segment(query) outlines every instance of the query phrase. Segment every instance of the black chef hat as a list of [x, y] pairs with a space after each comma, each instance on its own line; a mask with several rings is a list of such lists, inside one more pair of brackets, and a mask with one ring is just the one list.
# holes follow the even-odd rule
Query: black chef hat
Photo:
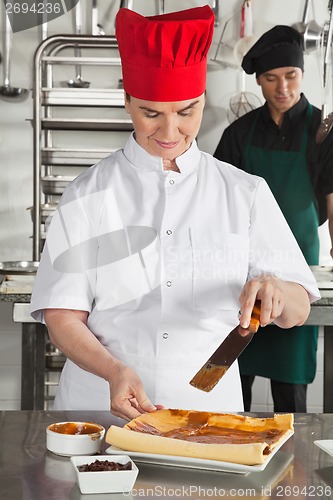
[[256, 77], [263, 73], [273, 69], [290, 66], [293, 67], [298, 67], [304, 70], [304, 60], [303, 53], [304, 49], [303, 42], [303, 38], [301, 34], [293, 28], [282, 25], [278, 25], [262, 35], [259, 39], [245, 55], [242, 62], [242, 67], [247, 74], [251, 74], [256, 73]]

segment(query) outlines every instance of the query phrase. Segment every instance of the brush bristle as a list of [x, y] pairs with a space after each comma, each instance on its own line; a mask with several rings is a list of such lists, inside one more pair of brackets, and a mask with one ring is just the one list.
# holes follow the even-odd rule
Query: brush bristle
[[192, 379], [189, 384], [196, 388], [205, 392], [210, 392], [216, 385], [220, 380], [224, 374], [225, 374], [229, 367], [224, 365], [217, 365], [207, 362], [205, 366], [202, 367]]

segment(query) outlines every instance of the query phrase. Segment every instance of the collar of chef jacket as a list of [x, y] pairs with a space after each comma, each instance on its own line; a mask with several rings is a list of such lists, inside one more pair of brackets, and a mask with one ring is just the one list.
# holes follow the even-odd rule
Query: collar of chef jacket
[[[299, 119], [299, 115], [305, 113], [309, 104], [308, 101], [303, 93], [301, 93], [301, 96], [299, 101], [291, 108], [284, 113], [284, 117], [285, 115], [291, 123], [295, 123]], [[269, 122], [273, 121], [272, 120], [267, 103], [268, 102], [266, 102], [263, 107], [262, 117], [264, 121]]]
[[[168, 174], [171, 170], [163, 170], [162, 158], [151, 155], [143, 148], [138, 144], [134, 138], [134, 133], [132, 133], [124, 148], [124, 154], [128, 161], [134, 165], [137, 168], [148, 171], [159, 171], [164, 174]], [[176, 158], [176, 163], [182, 175], [187, 175], [197, 170], [199, 167], [201, 157], [201, 153], [194, 139], [189, 149], [180, 156]], [[180, 174], [173, 171], [173, 174]]]

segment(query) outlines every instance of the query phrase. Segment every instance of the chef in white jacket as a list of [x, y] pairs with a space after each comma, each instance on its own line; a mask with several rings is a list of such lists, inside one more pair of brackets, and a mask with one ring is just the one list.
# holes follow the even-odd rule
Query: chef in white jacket
[[77, 177], [66, 190], [51, 223], [33, 290], [31, 312], [35, 319], [46, 322], [52, 342], [67, 356], [54, 404], [55, 409], [107, 410], [127, 420], [162, 407], [218, 411], [242, 411], [243, 407], [238, 366], [236, 361], [211, 393], [202, 392], [191, 386], [188, 382], [238, 322], [247, 327], [255, 300], [261, 300], [261, 324], [265, 325], [272, 321], [285, 328], [304, 323], [307, 317], [311, 302], [319, 297], [316, 283], [265, 181], [217, 160], [199, 150], [195, 139], [200, 127], [205, 101], [207, 55], [213, 35], [214, 15], [209, 6], [146, 18], [128, 9], [120, 9], [116, 21], [116, 31], [122, 63], [126, 110], [132, 118], [134, 130], [126, 145]]

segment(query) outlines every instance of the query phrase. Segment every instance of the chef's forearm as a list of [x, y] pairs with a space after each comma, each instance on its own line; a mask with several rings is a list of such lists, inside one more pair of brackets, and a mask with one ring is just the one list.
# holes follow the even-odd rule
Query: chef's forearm
[[44, 314], [51, 341], [57, 347], [70, 359], [81, 368], [105, 379], [110, 381], [110, 375], [115, 366], [119, 361], [110, 354], [108, 350], [104, 347], [88, 328], [86, 324], [87, 314], [85, 311], [77, 311], [61, 309], [46, 309]]

